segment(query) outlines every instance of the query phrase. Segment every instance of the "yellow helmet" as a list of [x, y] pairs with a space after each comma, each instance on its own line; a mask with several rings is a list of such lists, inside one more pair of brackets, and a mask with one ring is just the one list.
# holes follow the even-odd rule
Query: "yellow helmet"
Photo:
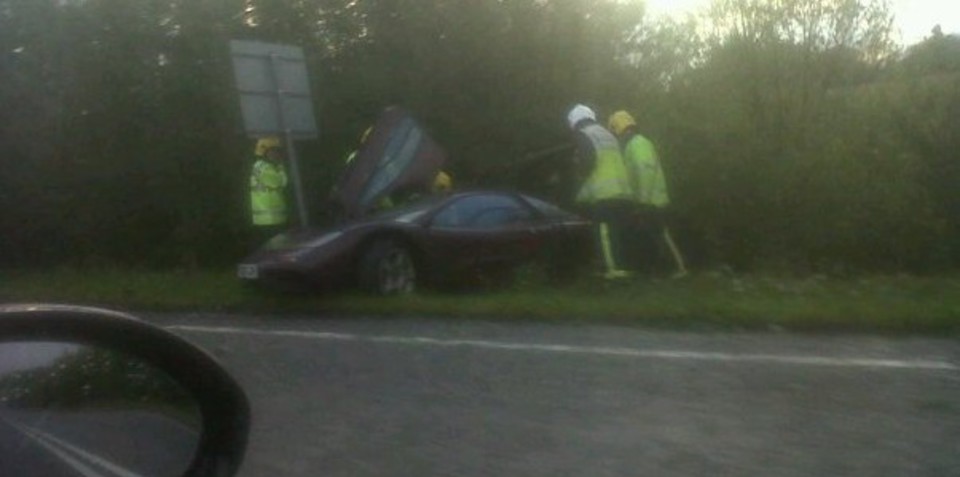
[[608, 122], [609, 129], [616, 135], [621, 135], [628, 128], [636, 125], [635, 119], [626, 111], [620, 110], [611, 115]]
[[433, 187], [432, 187], [434, 192], [449, 192], [452, 188], [452, 179], [449, 174], [443, 171], [439, 171], [434, 178]]
[[274, 148], [281, 148], [281, 142], [279, 138], [275, 136], [267, 136], [259, 139], [256, 144], [255, 149], [255, 153], [257, 156], [261, 156], [265, 155], [268, 150]]

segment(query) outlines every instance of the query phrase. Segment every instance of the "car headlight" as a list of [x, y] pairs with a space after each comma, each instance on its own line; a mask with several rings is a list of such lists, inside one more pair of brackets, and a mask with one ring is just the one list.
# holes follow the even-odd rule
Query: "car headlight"
[[296, 248], [286, 251], [279, 256], [282, 261], [291, 262], [296, 262], [303, 258], [307, 255], [339, 238], [342, 234], [342, 232], [332, 232], [313, 240], [299, 244]]
[[299, 248], [290, 250], [284, 252], [278, 256], [279, 260], [283, 262], [297, 262], [308, 254], [312, 250], [308, 248]]

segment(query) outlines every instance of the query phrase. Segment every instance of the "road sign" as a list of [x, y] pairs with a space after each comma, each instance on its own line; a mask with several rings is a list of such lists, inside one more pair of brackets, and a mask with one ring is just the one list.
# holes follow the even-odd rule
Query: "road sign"
[[251, 41], [233, 40], [230, 44], [236, 85], [240, 98], [245, 130], [251, 136], [286, 134], [287, 130], [298, 139], [310, 139], [318, 136], [309, 85], [309, 81], [303, 51], [299, 47]]

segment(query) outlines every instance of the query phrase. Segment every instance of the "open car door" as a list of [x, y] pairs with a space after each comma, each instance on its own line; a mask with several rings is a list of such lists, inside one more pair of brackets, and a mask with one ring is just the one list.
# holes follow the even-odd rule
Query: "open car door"
[[383, 198], [398, 190], [429, 192], [433, 180], [446, 158], [446, 153], [407, 112], [397, 107], [390, 107], [383, 112], [373, 127], [368, 138], [358, 151], [355, 159], [349, 164], [338, 182], [334, 198], [342, 208], [346, 219], [353, 219], [362, 217], [374, 209]]

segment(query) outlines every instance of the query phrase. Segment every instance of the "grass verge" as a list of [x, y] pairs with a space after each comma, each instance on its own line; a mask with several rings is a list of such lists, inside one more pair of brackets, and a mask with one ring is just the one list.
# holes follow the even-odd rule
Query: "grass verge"
[[766, 276], [727, 276], [719, 274], [702, 274], [679, 280], [636, 280], [614, 284], [588, 280], [559, 290], [523, 280], [512, 290], [450, 294], [427, 293], [406, 297], [386, 298], [332, 293], [303, 296], [269, 294], [244, 286], [228, 271], [154, 272], [112, 270], [84, 271], [66, 269], [51, 271], [9, 271], [0, 273], [0, 301], [72, 303], [141, 311], [199, 311], [295, 314], [388, 316], [435, 316], [505, 320], [536, 320], [587, 323], [609, 323], [674, 328], [709, 327], [713, 328], [949, 334], [960, 332], [960, 277], [889, 276], [842, 279], [819, 277], [801, 278], [777, 278]]

